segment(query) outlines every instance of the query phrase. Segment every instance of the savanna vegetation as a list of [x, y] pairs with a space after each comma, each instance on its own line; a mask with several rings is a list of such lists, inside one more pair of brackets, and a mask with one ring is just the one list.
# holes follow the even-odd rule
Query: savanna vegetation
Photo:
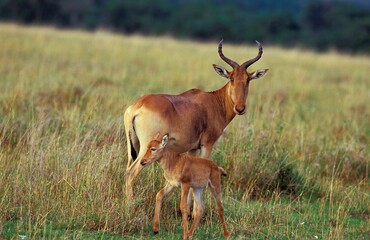
[[[217, 54], [217, 41], [211, 44], [176, 40], [165, 37], [124, 36], [101, 32], [64, 31], [39, 27], [25, 27], [0, 23], [0, 239], [143, 239], [149, 237], [156, 239], [181, 239], [181, 218], [179, 214], [179, 190], [173, 192], [163, 205], [160, 232], [156, 237], [152, 232], [152, 220], [156, 192], [165, 184], [161, 169], [153, 165], [144, 170], [136, 185], [137, 196], [133, 202], [125, 197], [126, 144], [123, 126], [123, 110], [136, 98], [147, 93], [178, 93], [194, 87], [210, 91], [221, 87], [226, 82], [212, 70], [212, 63], [226, 66]], [[370, 133], [370, 62], [368, 56], [352, 56], [332, 52], [321, 54], [299, 49], [290, 50], [264, 45], [264, 56], [251, 69], [270, 68], [265, 78], [251, 82], [246, 115], [235, 118], [217, 144], [211, 157], [229, 173], [223, 180], [223, 202], [226, 220], [232, 239], [370, 239], [369, 183]], [[195, 239], [219, 239], [222, 235], [217, 210], [210, 192], [206, 191], [204, 198], [206, 207], [205, 217], [195, 234]], [[249, 45], [230, 45], [225, 38], [224, 53], [239, 62], [255, 56], [257, 49], [253, 42]]]

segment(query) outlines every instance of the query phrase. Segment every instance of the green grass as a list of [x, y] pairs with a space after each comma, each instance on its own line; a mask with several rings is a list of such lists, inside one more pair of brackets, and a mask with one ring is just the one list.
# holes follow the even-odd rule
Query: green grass
[[[169, 38], [151, 38], [139, 36], [123, 36], [102, 32], [90, 33], [38, 27], [26, 27], [0, 23], [0, 190], [0, 239], [17, 239], [24, 235], [29, 239], [161, 239], [181, 239], [181, 219], [179, 215], [179, 190], [174, 191], [164, 202], [159, 236], [151, 232], [155, 193], [164, 185], [161, 169], [154, 165], [143, 171], [136, 186], [137, 197], [130, 203], [124, 193], [124, 177], [127, 157], [123, 123], [123, 111], [133, 100], [146, 93], [178, 93], [194, 87], [209, 91], [219, 88], [226, 82], [212, 70], [211, 63], [226, 65], [218, 57], [216, 43], [210, 44], [176, 40]], [[251, 83], [247, 114], [233, 120], [213, 151], [212, 158], [229, 173], [223, 180], [223, 201], [227, 223], [232, 239], [333, 239], [370, 239], [369, 181], [370, 135], [370, 60], [368, 56], [353, 56], [334, 53], [319, 54], [300, 49], [288, 50], [264, 45], [264, 56], [250, 69], [265, 68], [271, 69], [264, 78]], [[195, 233], [195, 239], [217, 239], [222, 237], [221, 226], [211, 194], [206, 190], [205, 197], [206, 212], [204, 220]], [[253, 45], [228, 45], [225, 38], [224, 54], [240, 62], [256, 55], [258, 49]]]

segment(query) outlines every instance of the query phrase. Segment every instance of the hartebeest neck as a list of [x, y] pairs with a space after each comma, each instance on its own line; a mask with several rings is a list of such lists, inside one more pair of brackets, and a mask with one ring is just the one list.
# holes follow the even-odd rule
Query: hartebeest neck
[[216, 98], [219, 104], [222, 109], [223, 114], [224, 113], [226, 121], [226, 125], [225, 127], [232, 121], [236, 114], [235, 113], [233, 109], [233, 103], [230, 94], [230, 83], [229, 81], [226, 85], [219, 89], [215, 91], [211, 92]]

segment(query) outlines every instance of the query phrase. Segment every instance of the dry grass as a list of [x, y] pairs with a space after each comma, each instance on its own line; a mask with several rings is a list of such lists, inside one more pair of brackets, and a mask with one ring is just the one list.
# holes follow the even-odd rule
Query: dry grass
[[[143, 238], [150, 236], [155, 193], [164, 183], [160, 170], [154, 166], [144, 171], [137, 185], [138, 195], [135, 202], [127, 202], [124, 193], [124, 176], [126, 164], [126, 148], [122, 118], [124, 109], [136, 98], [146, 93], [178, 93], [194, 87], [210, 91], [221, 87], [225, 82], [212, 71], [211, 63], [223, 64], [217, 54], [216, 44], [210, 44], [179, 41], [168, 38], [146, 38], [139, 36], [121, 36], [102, 32], [90, 33], [0, 24], [0, 146], [0, 238], [15, 238], [23, 234], [32, 239], [47, 238], [118, 238], [122, 237]], [[337, 239], [348, 238], [365, 239], [369, 237], [369, 197], [370, 83], [368, 77], [370, 73], [370, 62], [368, 56], [352, 56], [335, 53], [319, 54], [297, 49], [291, 50], [265, 46], [264, 57], [251, 68], [271, 68], [266, 77], [251, 84], [247, 115], [233, 120], [211, 156], [228, 171], [228, 178], [224, 180], [224, 203], [227, 220], [233, 239], [314, 239]], [[179, 196], [177, 191], [165, 201], [160, 238], [178, 239], [180, 235], [180, 219], [177, 215]], [[211, 239], [221, 237], [219, 221], [211, 197], [206, 193], [206, 220], [196, 234], [197, 238]], [[256, 55], [256, 46], [230, 46], [225, 39], [224, 53], [239, 62]]]

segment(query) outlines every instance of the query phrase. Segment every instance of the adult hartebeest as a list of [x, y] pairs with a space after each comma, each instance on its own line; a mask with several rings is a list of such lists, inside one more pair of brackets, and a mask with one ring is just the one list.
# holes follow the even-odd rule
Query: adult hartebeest
[[197, 89], [192, 89], [178, 95], [156, 94], [145, 95], [136, 100], [133, 104], [126, 109], [124, 116], [124, 123], [127, 142], [128, 162], [126, 174], [126, 192], [129, 196], [133, 197], [133, 182], [144, 167], [139, 163], [146, 151], [146, 147], [157, 132], [168, 133], [171, 137], [168, 143], [168, 147], [174, 151], [179, 153], [188, 152], [194, 156], [200, 150], [199, 156], [203, 158], [209, 158], [213, 147], [225, 128], [232, 120], [236, 114], [243, 115], [246, 110], [246, 101], [248, 93], [249, 84], [251, 80], [261, 78], [269, 69], [258, 70], [249, 74], [247, 68], [261, 58], [263, 52], [261, 44], [257, 42], [259, 49], [257, 56], [247, 61], [240, 65], [232, 60], [224, 56], [222, 52], [222, 45], [223, 39], [218, 44], [218, 52], [220, 57], [234, 69], [230, 72], [220, 66], [212, 64], [216, 72], [229, 80], [223, 87], [215, 91], [207, 92]]

